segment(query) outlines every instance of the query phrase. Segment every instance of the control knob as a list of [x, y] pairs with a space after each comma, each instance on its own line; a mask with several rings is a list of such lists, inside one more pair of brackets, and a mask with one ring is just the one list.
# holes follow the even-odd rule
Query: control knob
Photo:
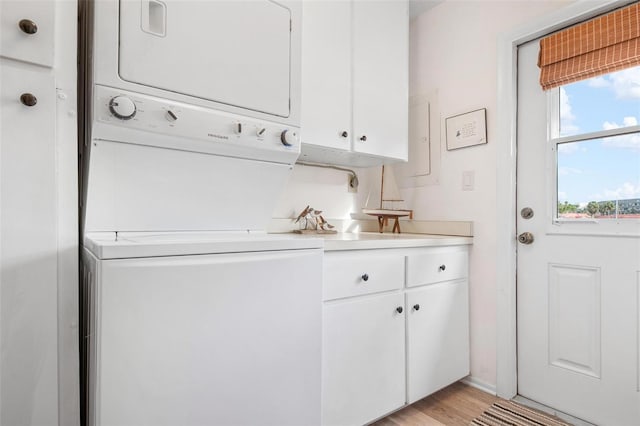
[[124, 120], [129, 120], [135, 116], [137, 111], [135, 103], [129, 98], [125, 96], [119, 95], [111, 99], [109, 103], [109, 109], [112, 114], [117, 118]]
[[298, 133], [293, 130], [284, 130], [281, 134], [281, 140], [282, 144], [288, 147], [298, 143]]
[[170, 122], [175, 122], [178, 118], [178, 117], [171, 109], [167, 110], [165, 114], [165, 118]]

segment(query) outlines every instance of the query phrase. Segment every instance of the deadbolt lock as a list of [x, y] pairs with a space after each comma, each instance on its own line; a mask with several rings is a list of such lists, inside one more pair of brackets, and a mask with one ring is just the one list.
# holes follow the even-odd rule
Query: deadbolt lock
[[528, 232], [524, 232], [519, 235], [518, 236], [518, 240], [520, 243], [528, 245], [534, 242], [534, 237], [532, 233]]
[[534, 212], [532, 208], [528, 207], [524, 207], [521, 211], [521, 214], [522, 218], [526, 219], [530, 219], [534, 216]]

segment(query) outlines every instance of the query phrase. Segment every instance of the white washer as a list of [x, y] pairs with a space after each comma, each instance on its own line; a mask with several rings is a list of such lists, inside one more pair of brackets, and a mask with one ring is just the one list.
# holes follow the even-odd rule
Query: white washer
[[314, 425], [320, 423], [321, 379], [321, 310], [322, 240], [287, 236], [244, 233], [117, 233], [96, 233], [85, 236], [83, 280], [87, 290], [85, 304], [90, 308], [87, 319], [89, 341], [89, 425]]
[[175, 426], [226, 425], [314, 425], [320, 423], [322, 242], [315, 240], [266, 235], [265, 230], [299, 153], [301, 2], [296, 0], [206, 1], [159, 0], [81, 1], [84, 63], [82, 134], [84, 243], [83, 258], [83, 377], [84, 417], [90, 426], [123, 425]]

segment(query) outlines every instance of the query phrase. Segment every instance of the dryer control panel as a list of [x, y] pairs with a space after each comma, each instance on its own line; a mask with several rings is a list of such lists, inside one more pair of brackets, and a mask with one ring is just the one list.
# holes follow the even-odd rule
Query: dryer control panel
[[94, 95], [92, 139], [128, 143], [258, 160], [291, 164], [295, 162], [300, 152], [299, 128], [290, 126], [241, 116], [221, 111], [103, 86], [94, 85]]

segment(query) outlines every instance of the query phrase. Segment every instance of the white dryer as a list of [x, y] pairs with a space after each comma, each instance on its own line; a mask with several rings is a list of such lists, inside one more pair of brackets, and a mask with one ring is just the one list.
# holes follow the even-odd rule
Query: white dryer
[[294, 1], [246, 0], [189, 1], [185, 0], [102, 0], [82, 2], [84, 101], [84, 173], [83, 325], [85, 336], [83, 375], [84, 415], [87, 425], [311, 425], [320, 423], [321, 307], [322, 242], [315, 240], [265, 234], [271, 214], [300, 151], [299, 127], [301, 3]]

